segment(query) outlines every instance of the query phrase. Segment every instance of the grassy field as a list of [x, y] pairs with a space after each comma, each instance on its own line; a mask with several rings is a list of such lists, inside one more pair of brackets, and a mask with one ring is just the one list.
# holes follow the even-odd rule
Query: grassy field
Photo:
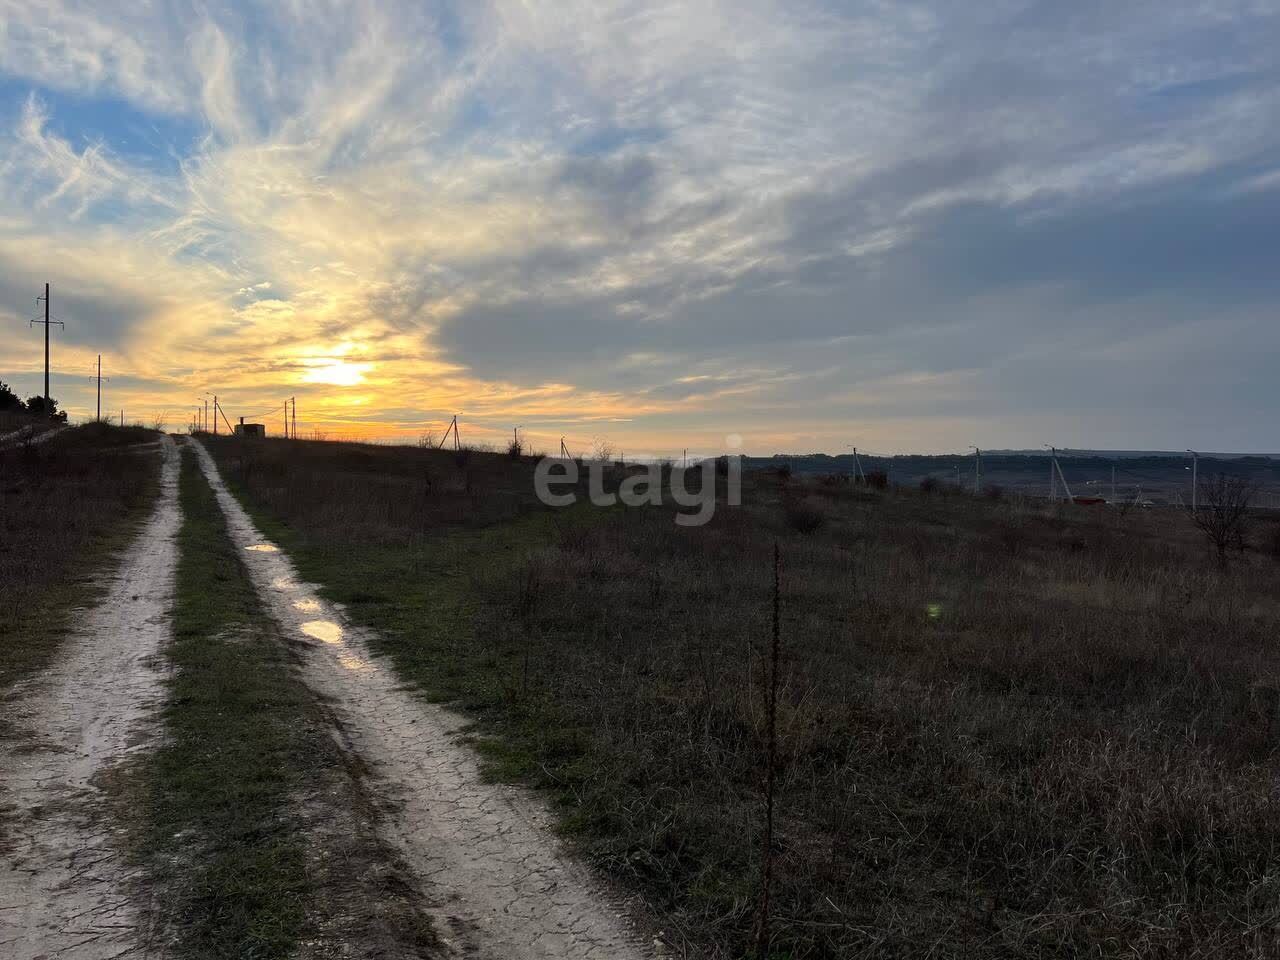
[[163, 744], [133, 770], [124, 792], [135, 827], [135, 854], [157, 885], [155, 924], [183, 957], [277, 957], [337, 955], [339, 942], [361, 943], [369, 956], [392, 944], [431, 945], [433, 935], [405, 898], [386, 851], [379, 848], [371, 826], [372, 812], [331, 733], [331, 724], [322, 707], [296, 677], [290, 650], [262, 611], [249, 578], [229, 538], [213, 494], [188, 451], [183, 458], [179, 493], [184, 519], [181, 531], [173, 642], [165, 652], [172, 665]]
[[159, 446], [142, 446], [158, 439], [152, 431], [93, 424], [68, 430], [44, 444], [0, 449], [0, 691], [46, 664], [75, 611], [94, 597], [94, 581], [146, 515], [159, 489]]
[[213, 449], [237, 492], [310, 577], [382, 635], [382, 644], [406, 679], [475, 713], [496, 773], [545, 787], [592, 862], [651, 901], [670, 937], [702, 955], [742, 956], [758, 923], [765, 740], [765, 657], [770, 636], [773, 544], [781, 546], [782, 653], [774, 888], [768, 928], [776, 957], [926, 956], [1269, 956], [1280, 943], [1280, 801], [1274, 789], [1280, 728], [1279, 562], [1258, 550], [1217, 565], [1180, 513], [1072, 509], [909, 491], [879, 493], [760, 475], [748, 479], [741, 509], [723, 508], [706, 528], [677, 528], [667, 508], [547, 511], [532, 502], [527, 463], [476, 454], [462, 468], [446, 453], [339, 445], [219, 442]]

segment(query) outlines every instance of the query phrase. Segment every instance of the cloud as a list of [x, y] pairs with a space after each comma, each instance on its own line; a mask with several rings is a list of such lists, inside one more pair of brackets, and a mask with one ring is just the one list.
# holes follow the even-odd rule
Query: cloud
[[[1278, 293], [1265, 257], [1278, 239], [1274, 160], [1280, 92], [1272, 49], [1280, 14], [1271, 3], [1060, 4], [1007, 0], [976, 8], [929, 2], [495, 0], [487, 3], [163, 2], [136, 9], [60, 0], [37, 6], [0, 0], [0, 67], [13, 100], [0, 142], [0, 255], [7, 278], [52, 275], [76, 312], [95, 318], [66, 339], [119, 353], [139, 402], [179, 402], [214, 385], [249, 408], [300, 389], [323, 417], [404, 432], [408, 420], [469, 408], [486, 430], [516, 416], [602, 421], [654, 445], [682, 430], [740, 434], [748, 411], [762, 443], [802, 420], [830, 444], [852, 423], [933, 444], [966, 417], [981, 444], [1016, 445], [1029, 417], [1093, 417], [1102, 404], [1156, 446], [1188, 421], [1167, 370], [1184, 368], [1180, 351], [1214, 357], [1202, 393], [1256, 445], [1271, 442], [1253, 408], [1272, 388], [1251, 381], [1238, 391], [1219, 334], [1225, 324], [1266, 340], [1257, 323]], [[1137, 383], [1167, 399], [1161, 416], [1134, 413]], [[138, 136], [145, 123], [189, 125], [194, 137]], [[20, 300], [31, 292], [8, 280], [0, 296]], [[93, 105], [93, 125], [77, 114], [77, 102]]]

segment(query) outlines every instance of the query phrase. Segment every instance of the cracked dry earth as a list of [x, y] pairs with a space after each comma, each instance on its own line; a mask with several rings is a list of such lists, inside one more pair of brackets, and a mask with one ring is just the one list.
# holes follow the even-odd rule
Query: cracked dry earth
[[370, 788], [390, 801], [383, 825], [388, 843], [416, 874], [448, 955], [483, 960], [534, 960], [540, 958], [635, 960], [650, 956], [620, 910], [614, 907], [582, 867], [563, 852], [551, 833], [549, 812], [525, 790], [483, 782], [475, 755], [458, 737], [465, 719], [406, 690], [383, 661], [371, 654], [362, 633], [298, 577], [288, 557], [264, 539], [222, 481], [208, 452], [196, 443], [202, 469], [214, 489], [235, 543], [245, 551], [246, 563], [268, 609], [285, 634], [305, 642], [303, 680], [333, 706], [348, 748], [368, 766]]
[[66, 641], [60, 658], [48, 671], [14, 691], [3, 705], [14, 736], [0, 742], [0, 955], [8, 960], [100, 960], [148, 956], [141, 914], [133, 895], [135, 877], [124, 859], [122, 838], [112, 822], [102, 787], [103, 779], [115, 766], [147, 745], [156, 728], [155, 715], [164, 695], [159, 655], [169, 635], [180, 512], [177, 501], [178, 460], [174, 440], [164, 436], [161, 492], [153, 513], [120, 562], [103, 600], [87, 611]]

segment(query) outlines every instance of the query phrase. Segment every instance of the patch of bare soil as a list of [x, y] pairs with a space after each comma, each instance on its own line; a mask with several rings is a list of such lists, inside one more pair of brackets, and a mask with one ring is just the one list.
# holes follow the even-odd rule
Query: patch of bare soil
[[197, 443], [202, 467], [224, 511], [232, 539], [243, 549], [248, 568], [270, 612], [287, 636], [305, 642], [303, 680], [331, 705], [349, 748], [368, 768], [367, 784], [382, 803], [385, 840], [417, 878], [448, 955], [494, 960], [534, 960], [540, 958], [635, 960], [650, 955], [621, 909], [611, 903], [583, 867], [567, 855], [553, 835], [549, 811], [531, 793], [514, 787], [484, 782], [474, 752], [459, 739], [467, 721], [456, 713], [422, 700], [403, 687], [390, 667], [372, 655], [363, 635], [309, 585], [299, 581], [289, 558], [262, 536], [224, 484], [206, 450]]
[[11, 960], [100, 960], [150, 955], [141, 905], [136, 902], [137, 879], [125, 859], [122, 829], [111, 819], [104, 785], [113, 770], [148, 744], [155, 731], [155, 713], [164, 692], [157, 654], [168, 638], [180, 514], [177, 499], [178, 458], [173, 440], [164, 438], [161, 494], [151, 517], [122, 560], [103, 600], [86, 613], [52, 669], [13, 690], [3, 706], [9, 726], [0, 747], [0, 854], [0, 954]]

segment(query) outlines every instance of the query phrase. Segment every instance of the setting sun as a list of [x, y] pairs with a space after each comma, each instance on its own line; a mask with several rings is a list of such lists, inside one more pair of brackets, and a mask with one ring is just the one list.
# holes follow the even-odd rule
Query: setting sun
[[309, 370], [303, 377], [303, 382], [336, 386], [354, 386], [364, 382], [364, 375], [373, 365], [368, 363], [355, 363], [338, 360], [330, 360], [316, 366]]

